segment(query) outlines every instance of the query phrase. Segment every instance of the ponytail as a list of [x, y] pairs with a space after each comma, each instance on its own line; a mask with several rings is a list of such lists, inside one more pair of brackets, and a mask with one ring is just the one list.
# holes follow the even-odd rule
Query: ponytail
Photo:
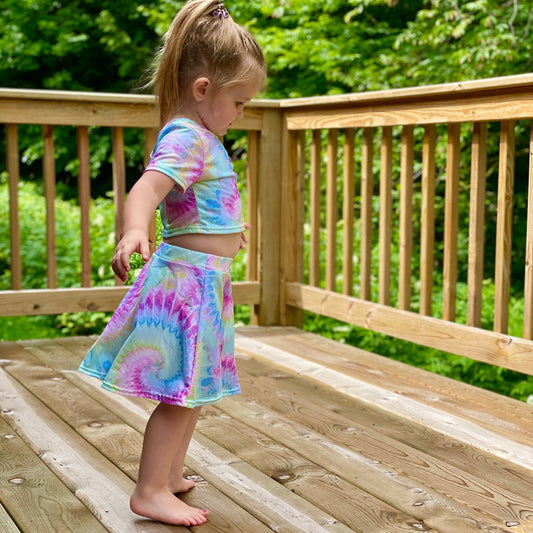
[[165, 124], [180, 109], [180, 103], [196, 78], [203, 76], [208, 77], [217, 89], [236, 84], [258, 76], [265, 78], [266, 72], [264, 57], [258, 44], [249, 32], [234, 22], [221, 2], [212, 0], [189, 0], [174, 19], [164, 37], [162, 46], [156, 57], [154, 70], [151, 83], [155, 88], [159, 100], [161, 125]]

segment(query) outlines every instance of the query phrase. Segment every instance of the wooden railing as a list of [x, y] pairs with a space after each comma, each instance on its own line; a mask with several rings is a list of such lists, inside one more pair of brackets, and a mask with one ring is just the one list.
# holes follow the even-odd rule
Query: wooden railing
[[[115, 233], [118, 238], [122, 234], [124, 201], [126, 194], [126, 173], [124, 133], [126, 128], [143, 129], [145, 139], [144, 158], [145, 164], [155, 141], [159, 117], [154, 98], [150, 96], [59, 92], [0, 89], [0, 124], [5, 124], [6, 168], [9, 178], [9, 206], [3, 206], [2, 212], [9, 210], [10, 224], [11, 276], [12, 290], [0, 294], [0, 315], [31, 315], [96, 310], [107, 311], [114, 310], [127, 289], [117, 280], [116, 287], [94, 287], [91, 277], [90, 250], [90, 186], [89, 163], [90, 153], [89, 126], [110, 127], [112, 140], [112, 174], [109, 178], [115, 205]], [[42, 169], [46, 209], [46, 244], [47, 290], [22, 290], [22, 270], [20, 216], [18, 197], [21, 153], [26, 147], [19, 147], [19, 125], [36, 124], [42, 127], [43, 152]], [[78, 182], [80, 213], [81, 269], [82, 273], [78, 288], [62, 288], [57, 286], [57, 266], [55, 217], [56, 173], [54, 150], [54, 128], [76, 126], [79, 165]], [[261, 172], [266, 183], [271, 172], [279, 176], [280, 168], [276, 168], [275, 161], [280, 161], [279, 143], [272, 135], [266, 140], [261, 133], [264, 117], [268, 120], [269, 107], [278, 108], [277, 102], [253, 103], [247, 110], [244, 118], [235, 123], [235, 128], [245, 130], [248, 135], [248, 178], [250, 191], [248, 212], [252, 228], [248, 250], [247, 281], [234, 284], [235, 303], [257, 306], [261, 303], [258, 264], [259, 249], [257, 235], [257, 217], [261, 210], [257, 205], [258, 177]], [[262, 165], [259, 150], [260, 145], [263, 152], [268, 152], [274, 160]], [[150, 231], [152, 247], [155, 247], [155, 217]], [[275, 148], [269, 147], [269, 139], [274, 140]], [[259, 313], [254, 313], [254, 320], [259, 320]]]
[[[514, 205], [514, 187], [533, 182], [533, 133], [533, 75], [524, 75], [481, 81], [360, 94], [275, 101], [254, 101], [235, 128], [248, 132], [248, 215], [253, 228], [249, 241], [247, 281], [235, 285], [235, 303], [254, 306], [254, 323], [301, 325], [304, 309], [412, 342], [526, 373], [533, 374], [533, 191], [527, 195], [527, 205]], [[0, 124], [6, 124], [7, 168], [9, 175], [13, 290], [0, 292], [0, 315], [69, 312], [90, 309], [114, 309], [125, 288], [92, 288], [88, 273], [88, 204], [89, 192], [87, 128], [93, 124], [113, 129], [113, 183], [119, 236], [122, 222], [122, 205], [125, 194], [123, 128], [143, 128], [146, 139], [146, 155], [153, 144], [158, 115], [152, 97], [0, 90]], [[43, 172], [49, 216], [47, 223], [49, 290], [20, 291], [21, 267], [17, 198], [20, 152], [17, 142], [17, 124], [42, 124], [45, 150]], [[54, 284], [54, 177], [52, 127], [69, 124], [78, 127], [79, 171], [83, 275], [78, 289], [57, 289]], [[524, 301], [522, 332], [508, 335], [510, 297], [517, 290], [516, 272], [522, 272], [518, 297]], [[492, 325], [483, 320], [482, 310], [487, 308], [486, 280], [493, 281]], [[512, 241], [517, 231], [526, 234], [521, 250]], [[466, 319], [457, 319], [457, 308], [467, 307]], [[494, 243], [487, 243], [487, 233], [496, 235]]]
[[[293, 308], [315, 312], [401, 339], [527, 373], [533, 373], [533, 293], [533, 196], [530, 188], [528, 203], [513, 218], [513, 188], [516, 168], [515, 125], [528, 129], [527, 144], [521, 147], [521, 179], [533, 184], [533, 135], [531, 125], [533, 114], [533, 75], [497, 79], [372, 93], [283, 101], [282, 106], [287, 131], [287, 163], [284, 167], [284, 186], [282, 262], [285, 308], [287, 322], [295, 321]], [[507, 335], [512, 272], [523, 271], [523, 332], [520, 337]], [[484, 277], [494, 280], [493, 331], [480, 328]], [[497, 184], [488, 197], [487, 174], [488, 135], [498, 137], [496, 159]], [[489, 261], [485, 253], [484, 229], [488, 224], [495, 228], [495, 257]], [[513, 229], [527, 226], [526, 244], [522, 251], [512, 247]], [[466, 264], [466, 299], [458, 299], [460, 257]], [[306, 226], [309, 230], [309, 275], [306, 281], [302, 264]], [[466, 324], [455, 323], [457, 304], [469, 306]], [[434, 294], [442, 292], [442, 310], [438, 319], [434, 306]], [[461, 136], [471, 138], [469, 154], [461, 154]], [[460, 218], [460, 205], [470, 202], [468, 218]], [[325, 271], [321, 271], [321, 240], [325, 241]], [[325, 174], [325, 212], [322, 204], [323, 174]], [[442, 234], [437, 234], [436, 216], [441, 217]], [[485, 263], [495, 263], [494, 272], [486, 272]], [[342, 247], [341, 266], [338, 261], [337, 246]], [[338, 214], [339, 192], [342, 198], [342, 213]], [[466, 155], [470, 162], [468, 168], [461, 157]], [[354, 278], [354, 257], [357, 261], [357, 274]], [[436, 250], [444, 251], [437, 262]], [[469, 191], [459, 188], [469, 182]], [[360, 213], [354, 224], [354, 209]], [[322, 173], [324, 153], [326, 170]], [[343, 167], [342, 182], [338, 168]], [[420, 270], [412, 270], [416, 261]]]

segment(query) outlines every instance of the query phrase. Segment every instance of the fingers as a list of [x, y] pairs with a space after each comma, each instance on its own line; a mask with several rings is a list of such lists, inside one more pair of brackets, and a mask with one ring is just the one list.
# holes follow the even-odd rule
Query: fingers
[[129, 261], [129, 256], [121, 253], [115, 254], [112, 260], [112, 268], [114, 272], [124, 283], [127, 279], [130, 268]]
[[150, 249], [148, 240], [145, 240], [140, 243], [140, 248], [139, 252], [142, 258], [145, 262], [149, 260], [150, 256]]
[[132, 235], [126, 234], [116, 247], [112, 262], [112, 268], [115, 274], [124, 282], [127, 280], [130, 269], [130, 258], [133, 253], [138, 252], [144, 261], [148, 261], [150, 257], [149, 241], [144, 236]]

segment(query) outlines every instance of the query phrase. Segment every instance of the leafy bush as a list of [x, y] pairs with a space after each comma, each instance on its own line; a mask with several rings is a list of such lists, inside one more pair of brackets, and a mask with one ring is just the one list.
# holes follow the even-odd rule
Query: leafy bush
[[[22, 267], [22, 289], [47, 288], [46, 258], [46, 221], [45, 200], [41, 189], [37, 184], [23, 182], [19, 184], [19, 202]], [[57, 282], [59, 287], [76, 287], [81, 285], [81, 276], [80, 211], [75, 202], [55, 199], [57, 270]], [[114, 214], [112, 201], [106, 198], [101, 198], [91, 202], [91, 264], [92, 274], [95, 285], [112, 285], [114, 277], [109, 263], [114, 247]], [[0, 242], [4, 244], [0, 249], [0, 290], [11, 289], [11, 275], [10, 270], [11, 252], [9, 232], [9, 217], [7, 213], [9, 188], [6, 183], [0, 183], [0, 203], [3, 211], [0, 220]]]

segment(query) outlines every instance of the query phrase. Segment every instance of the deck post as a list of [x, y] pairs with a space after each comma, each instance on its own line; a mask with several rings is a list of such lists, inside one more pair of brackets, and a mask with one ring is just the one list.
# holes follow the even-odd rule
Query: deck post
[[280, 319], [282, 325], [287, 326], [303, 327], [303, 309], [287, 306], [285, 292], [286, 283], [294, 282], [303, 283], [304, 229], [304, 197], [305, 183], [304, 179], [305, 163], [305, 131], [289, 131], [284, 119], [282, 138], [283, 152], [282, 156], [281, 205], [281, 284]]
[[261, 292], [260, 303], [254, 310], [257, 324], [263, 326], [280, 324], [280, 253], [281, 231], [281, 208], [282, 144], [282, 111], [278, 108], [268, 108], [263, 111], [263, 125], [260, 141], [260, 153], [258, 175], [258, 210], [257, 223], [259, 267], [259, 277], [261, 284]]

